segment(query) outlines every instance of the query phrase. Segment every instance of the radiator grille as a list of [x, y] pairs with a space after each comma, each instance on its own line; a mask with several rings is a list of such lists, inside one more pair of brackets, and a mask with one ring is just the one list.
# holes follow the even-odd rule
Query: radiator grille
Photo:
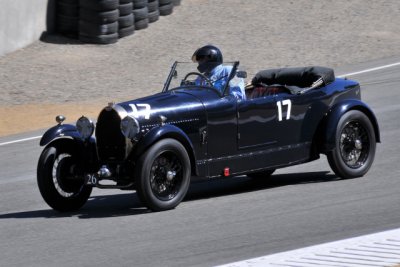
[[120, 127], [121, 119], [118, 113], [113, 109], [110, 110], [104, 109], [100, 114], [97, 121], [96, 128], [97, 150], [100, 161], [120, 161], [125, 159], [126, 151], [126, 141], [125, 137], [121, 134]]

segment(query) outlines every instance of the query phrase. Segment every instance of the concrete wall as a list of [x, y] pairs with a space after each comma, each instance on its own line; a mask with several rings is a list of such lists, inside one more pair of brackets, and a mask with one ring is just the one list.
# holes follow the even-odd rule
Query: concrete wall
[[54, 29], [54, 13], [55, 7], [54, 0], [0, 0], [0, 56], [26, 46], [39, 39], [42, 34], [47, 31], [51, 33]]

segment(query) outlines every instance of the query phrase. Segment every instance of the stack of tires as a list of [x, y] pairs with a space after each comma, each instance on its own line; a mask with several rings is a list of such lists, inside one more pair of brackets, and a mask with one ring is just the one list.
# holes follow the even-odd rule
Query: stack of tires
[[119, 26], [118, 34], [119, 38], [122, 38], [133, 34], [135, 30], [134, 20], [133, 9], [133, 4], [132, 0], [119, 0], [119, 11], [118, 28]]
[[138, 30], [144, 29], [148, 27], [149, 22], [148, 15], [148, 0], [133, 0], [133, 7], [134, 21], [135, 29]]
[[174, 5], [173, 4], [173, 0], [159, 0], [159, 12], [161, 16], [166, 16], [172, 14], [173, 12]]
[[164, 16], [172, 14], [174, 6], [180, 5], [181, 0], [57, 0], [57, 15], [56, 26], [59, 33], [71, 38], [78, 38], [84, 43], [107, 44], [115, 43], [119, 39], [133, 34], [135, 30], [139, 30], [147, 28], [149, 24], [158, 21], [160, 15]]
[[119, 37], [118, 33], [119, 29], [118, 21], [119, 17], [119, 0], [79, 0], [79, 38], [82, 42], [100, 44], [109, 44], [117, 42]]
[[148, 15], [149, 23], [152, 23], [157, 21], [158, 20], [159, 20], [160, 13], [159, 12], [159, 0], [149, 0], [148, 3]]
[[57, 13], [56, 24], [57, 31], [69, 37], [77, 38], [78, 34], [79, 16], [79, 0], [58, 0], [56, 8]]

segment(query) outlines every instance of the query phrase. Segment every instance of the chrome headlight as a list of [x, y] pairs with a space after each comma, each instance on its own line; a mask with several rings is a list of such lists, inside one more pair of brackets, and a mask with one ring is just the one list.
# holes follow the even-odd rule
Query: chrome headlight
[[83, 116], [77, 120], [76, 125], [77, 129], [79, 133], [83, 139], [87, 139], [92, 136], [95, 127], [92, 121], [86, 117]]
[[123, 119], [122, 120], [120, 126], [122, 134], [127, 138], [132, 139], [133, 139], [136, 137], [140, 130], [140, 126], [139, 123], [136, 118], [129, 116], [127, 116]]

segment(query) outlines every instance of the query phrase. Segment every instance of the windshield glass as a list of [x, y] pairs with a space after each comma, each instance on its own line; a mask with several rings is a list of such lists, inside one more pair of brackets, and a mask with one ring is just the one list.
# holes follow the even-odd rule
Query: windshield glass
[[224, 63], [221, 65], [216, 67], [213, 71], [215, 75], [204, 75], [199, 72], [197, 68], [198, 64], [191, 62], [175, 62], [172, 68], [169, 76], [170, 80], [169, 82], [167, 78], [166, 84], [164, 90], [169, 90], [180, 87], [191, 87], [195, 86], [206, 87], [210, 87], [215, 89], [222, 93], [229, 78], [234, 78], [230, 76], [231, 70], [236, 69], [235, 63], [232, 62]]

